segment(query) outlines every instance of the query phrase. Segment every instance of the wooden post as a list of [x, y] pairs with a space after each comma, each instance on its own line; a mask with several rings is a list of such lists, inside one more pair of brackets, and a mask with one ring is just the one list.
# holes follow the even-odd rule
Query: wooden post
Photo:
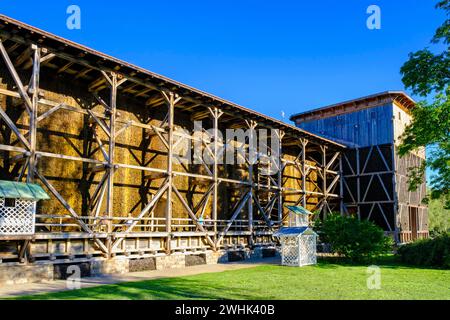
[[252, 247], [254, 243], [254, 237], [253, 230], [254, 232], [253, 223], [254, 225], [253, 216], [253, 197], [254, 193], [253, 176], [254, 175], [253, 168], [254, 170], [253, 157], [250, 155], [256, 155], [255, 150], [251, 150], [251, 147], [256, 148], [253, 142], [254, 136], [254, 131], [257, 125], [255, 121], [246, 122], [250, 131], [248, 137], [249, 137], [248, 154], [248, 181], [250, 189], [250, 194], [247, 205], [248, 215], [248, 226], [250, 235], [249, 240], [249, 246]]
[[168, 149], [167, 164], [168, 182], [167, 197], [165, 217], [166, 219], [166, 230], [169, 234], [167, 238], [167, 246], [166, 248], [167, 254], [171, 254], [171, 235], [170, 237], [171, 230], [172, 208], [172, 201], [173, 179], [172, 172], [173, 142], [173, 128], [174, 114], [173, 93], [171, 92], [168, 94], [170, 95], [168, 109], [168, 143], [169, 147]]
[[113, 73], [111, 76], [111, 84], [110, 107], [109, 111], [110, 127], [109, 143], [108, 158], [108, 171], [109, 171], [107, 183], [107, 204], [106, 208], [108, 219], [108, 241], [107, 239], [108, 256], [110, 257], [112, 252], [110, 235], [113, 231], [112, 220], [113, 215], [114, 195], [114, 160], [115, 138], [115, 128], [116, 108], [117, 86], [117, 75]]
[[104, 71], [103, 74], [110, 86], [110, 102], [109, 106], [105, 106], [107, 114], [109, 112], [109, 136], [108, 161], [107, 196], [106, 209], [106, 213], [108, 217], [107, 229], [108, 235], [107, 241], [108, 257], [111, 257], [112, 251], [112, 242], [111, 235], [113, 231], [113, 226], [112, 219], [114, 216], [113, 210], [114, 202], [114, 174], [116, 169], [114, 156], [116, 135], [117, 100], [117, 90], [120, 85], [126, 81], [126, 79], [119, 80], [117, 74], [112, 72], [109, 77]]
[[37, 120], [38, 107], [39, 93], [39, 86], [40, 64], [40, 49], [36, 45], [32, 45], [32, 50], [34, 51], [33, 66], [32, 76], [30, 82], [29, 90], [32, 95], [31, 102], [30, 124], [29, 126], [30, 130], [29, 139], [30, 148], [29, 165], [27, 175], [27, 182], [29, 183], [34, 182], [34, 174], [36, 167], [36, 160]]
[[359, 148], [356, 148], [356, 167], [357, 191], [357, 214], [359, 220], [360, 218], [360, 205], [361, 199], [360, 180], [360, 159]]
[[[217, 108], [212, 109], [214, 110], [209, 109], [213, 117], [213, 128], [214, 132], [213, 136], [214, 142], [214, 153], [213, 176], [213, 183], [214, 187], [213, 192], [212, 216], [213, 216], [214, 243], [217, 244], [217, 232], [218, 204], [218, 186], [220, 182], [218, 179], [218, 135], [219, 119], [223, 113]], [[216, 244], [213, 249], [217, 250]]]
[[307, 204], [307, 187], [306, 182], [307, 178], [306, 167], [306, 146], [308, 142], [304, 139], [301, 140], [302, 150], [302, 164], [301, 162], [302, 168], [302, 188], [303, 196], [302, 201], [302, 205], [306, 210]]
[[282, 131], [275, 131], [277, 132], [278, 144], [278, 170], [277, 174], [278, 192], [278, 222], [281, 224], [283, 217], [283, 168], [284, 170], [282, 159], [282, 140], [284, 136], [284, 132]]
[[392, 168], [388, 168], [391, 170], [392, 174], [392, 181], [393, 207], [395, 219], [394, 240], [396, 243], [400, 243], [399, 230], [399, 222], [400, 212], [398, 212], [399, 208], [398, 207], [398, 195], [396, 191], [397, 185], [397, 176], [396, 178], [397, 170], [397, 162], [395, 158], [395, 153], [396, 151], [395, 144], [392, 144], [391, 147], [392, 164]]
[[169, 254], [171, 253], [171, 248], [172, 208], [173, 175], [173, 143], [174, 121], [174, 108], [176, 104], [181, 98], [177, 96], [172, 92], [167, 93], [163, 91], [162, 93], [166, 100], [168, 107], [167, 119], [168, 125], [168, 138], [167, 145], [168, 149], [167, 160], [167, 181], [168, 185], [167, 192], [167, 198], [165, 214], [166, 227], [166, 231], [168, 234], [166, 240], [166, 253]]
[[344, 214], [344, 181], [343, 168], [343, 164], [342, 160], [343, 154], [341, 153], [339, 157], [339, 174], [340, 192], [339, 190], [340, 198], [339, 202], [340, 206], [340, 215], [343, 216]]
[[326, 219], [327, 213], [328, 201], [327, 182], [327, 170], [326, 151], [326, 146], [321, 146], [322, 154], [322, 173], [323, 177], [322, 186], [323, 199], [324, 203], [323, 208], [323, 219]]

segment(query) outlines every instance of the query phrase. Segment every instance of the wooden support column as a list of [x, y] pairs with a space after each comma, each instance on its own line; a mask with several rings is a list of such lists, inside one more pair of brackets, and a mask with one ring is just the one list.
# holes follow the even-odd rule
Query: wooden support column
[[323, 219], [326, 219], [327, 213], [328, 201], [327, 182], [327, 170], [326, 151], [326, 146], [321, 146], [322, 154], [322, 171], [323, 179], [322, 183], [323, 203]]
[[[39, 87], [40, 65], [40, 48], [33, 44], [31, 48], [33, 51], [33, 68], [29, 86], [28, 93], [31, 94], [31, 101], [29, 113], [29, 149], [28, 168], [26, 178], [27, 183], [34, 183], [35, 171], [37, 170], [36, 163], [37, 162], [36, 155], [36, 146], [37, 124], [38, 103], [39, 97]], [[20, 262], [25, 263], [30, 259], [30, 242], [27, 240], [23, 242], [20, 255]]]
[[301, 140], [302, 152], [302, 163], [301, 161], [302, 169], [302, 190], [303, 194], [302, 199], [302, 205], [306, 210], [307, 204], [307, 186], [306, 179], [307, 181], [306, 162], [306, 146], [308, 142], [305, 138]]
[[166, 240], [166, 253], [169, 254], [171, 253], [171, 247], [172, 211], [172, 203], [173, 181], [173, 143], [174, 121], [174, 109], [176, 104], [181, 98], [176, 95], [172, 92], [167, 93], [163, 91], [162, 93], [166, 101], [168, 108], [167, 118], [168, 128], [167, 132], [168, 136], [167, 146], [168, 150], [167, 157], [167, 182], [168, 186], [166, 195], [167, 194], [165, 214], [166, 227], [166, 231], [168, 234]]
[[116, 105], [117, 93], [117, 75], [113, 73], [110, 80], [111, 84], [110, 107], [109, 112], [110, 128], [108, 158], [108, 167], [107, 194], [107, 204], [106, 208], [108, 219], [108, 239], [107, 241], [108, 255], [110, 258], [112, 251], [112, 241], [110, 236], [113, 231], [112, 219], [113, 215], [114, 197], [114, 171], [115, 173], [114, 164], [115, 136]]
[[127, 80], [125, 79], [119, 79], [118, 75], [113, 72], [109, 75], [104, 72], [102, 72], [110, 87], [110, 101], [109, 106], [105, 106], [107, 114], [108, 112], [109, 124], [109, 133], [108, 162], [107, 168], [108, 172], [106, 202], [106, 214], [108, 218], [107, 228], [108, 236], [107, 241], [108, 257], [111, 257], [112, 251], [112, 240], [111, 236], [113, 232], [113, 226], [112, 219], [114, 216], [114, 174], [116, 169], [114, 155], [115, 149], [117, 106], [117, 88]]
[[279, 130], [276, 131], [278, 142], [278, 170], [277, 174], [278, 194], [278, 222], [281, 224], [283, 217], [283, 181], [282, 183], [283, 177], [283, 170], [284, 168], [282, 160], [282, 140], [284, 136], [285, 133], [282, 131], [277, 131]]
[[356, 148], [356, 176], [357, 182], [356, 180], [357, 186], [357, 215], [359, 220], [361, 216], [360, 213], [361, 194], [360, 185], [360, 175], [361, 173], [360, 168], [361, 170], [360, 163], [360, 157], [359, 148]]
[[398, 203], [398, 195], [396, 191], [397, 185], [397, 162], [395, 158], [396, 149], [395, 144], [392, 144], [391, 147], [392, 164], [392, 168], [388, 168], [386, 169], [391, 170], [392, 174], [392, 183], [393, 207], [395, 219], [394, 239], [396, 243], [400, 243], [400, 233], [399, 229], [400, 223], [400, 215]]
[[28, 90], [31, 94], [31, 103], [30, 122], [29, 126], [30, 130], [29, 136], [30, 152], [27, 175], [27, 182], [30, 183], [34, 182], [34, 173], [36, 169], [36, 158], [37, 124], [38, 105], [39, 95], [39, 86], [40, 64], [40, 49], [36, 45], [32, 45], [32, 50], [34, 51], [33, 66], [32, 76], [30, 81], [29, 90]]
[[250, 234], [249, 241], [249, 246], [252, 247], [254, 243], [254, 236], [253, 232], [254, 230], [253, 226], [254, 222], [253, 211], [253, 207], [254, 187], [253, 183], [254, 175], [254, 165], [253, 161], [256, 160], [250, 156], [254, 155], [255, 158], [257, 154], [256, 150], [251, 151], [251, 147], [252, 148], [256, 149], [257, 145], [254, 142], [254, 132], [257, 125], [256, 121], [246, 121], [249, 130], [248, 159], [248, 183], [250, 188], [249, 193], [250, 194], [247, 205], [248, 217], [248, 226]]
[[340, 198], [339, 203], [340, 211], [340, 215], [343, 216], [344, 214], [344, 186], [343, 165], [342, 160], [343, 154], [341, 153], [339, 157], [339, 180], [340, 188], [339, 192]]
[[170, 237], [171, 230], [172, 208], [172, 201], [173, 179], [173, 169], [172, 165], [173, 149], [173, 134], [174, 116], [174, 112], [173, 93], [171, 92], [169, 97], [168, 112], [168, 147], [167, 166], [168, 182], [167, 197], [165, 217], [166, 219], [166, 230], [169, 234], [167, 238], [167, 245], [166, 250], [169, 255], [171, 252], [171, 235]]
[[[218, 149], [219, 143], [218, 145], [219, 131], [219, 119], [223, 114], [217, 107], [213, 108], [214, 109], [209, 108], [211, 114], [213, 118], [213, 130], [214, 148], [213, 153], [214, 151], [213, 177], [213, 194], [212, 213], [214, 236], [214, 244], [218, 243], [217, 242], [217, 232], [218, 204], [218, 187], [220, 182], [218, 178], [218, 164], [219, 154]], [[214, 246], [213, 250], [217, 250], [216, 246]]]

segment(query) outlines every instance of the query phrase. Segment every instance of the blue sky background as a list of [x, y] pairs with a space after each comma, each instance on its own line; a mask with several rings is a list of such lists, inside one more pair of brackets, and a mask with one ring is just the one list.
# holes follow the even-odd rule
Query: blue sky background
[[[382, 91], [403, 89], [399, 69], [406, 60], [408, 53], [428, 46], [436, 28], [445, 20], [444, 12], [434, 9], [435, 1], [407, 0], [287, 1], [169, 1], [105, 1], [63, 0], [55, 1], [1, 0], [0, 12], [24, 22], [122, 59], [279, 119], [283, 110], [288, 121], [289, 115], [309, 109]], [[81, 8], [81, 30], [68, 30], [66, 26], [66, 8], [74, 3]], [[370, 30], [366, 28], [367, 8], [371, 3], [381, 7], [381, 30]]]

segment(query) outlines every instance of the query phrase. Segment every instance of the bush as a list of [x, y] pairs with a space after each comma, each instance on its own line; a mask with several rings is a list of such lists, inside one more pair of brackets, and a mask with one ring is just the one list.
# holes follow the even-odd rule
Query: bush
[[385, 236], [383, 230], [372, 222], [366, 220], [362, 220], [352, 217], [346, 217], [336, 214], [332, 214], [324, 221], [319, 223], [316, 227], [321, 241], [330, 244], [332, 252], [342, 255], [353, 261], [360, 261], [367, 260], [388, 252], [392, 249], [393, 242], [391, 238]]
[[403, 263], [422, 266], [429, 266], [440, 267], [450, 269], [450, 234], [445, 234], [432, 239], [419, 240], [412, 243], [403, 245], [398, 249], [397, 253]]

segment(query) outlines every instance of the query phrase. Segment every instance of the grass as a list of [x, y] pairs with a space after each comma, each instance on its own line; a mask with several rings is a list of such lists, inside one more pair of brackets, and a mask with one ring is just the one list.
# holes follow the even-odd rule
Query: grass
[[443, 299], [450, 300], [450, 270], [444, 270], [401, 266], [390, 260], [385, 260], [378, 263], [381, 269], [381, 288], [377, 290], [368, 290], [367, 285], [367, 266], [357, 265], [338, 264], [328, 261], [321, 261], [318, 265], [299, 268], [272, 265], [215, 273], [209, 273], [192, 276], [107, 285], [76, 290], [20, 297], [16, 299]]

